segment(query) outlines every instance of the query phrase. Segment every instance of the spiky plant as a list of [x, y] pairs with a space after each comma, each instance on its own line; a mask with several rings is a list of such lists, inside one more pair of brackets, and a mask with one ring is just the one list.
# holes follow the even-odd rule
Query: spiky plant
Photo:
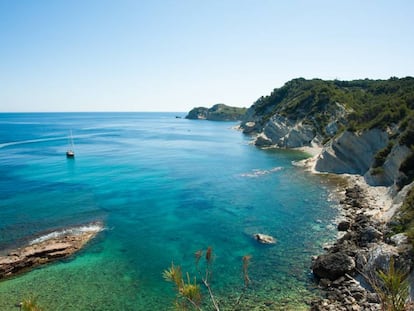
[[394, 259], [395, 258], [391, 257], [389, 267], [386, 271], [381, 270], [377, 271], [377, 281], [370, 282], [372, 283], [374, 289], [380, 298], [383, 311], [403, 311], [407, 309], [407, 302], [409, 295], [409, 283], [407, 278], [408, 274], [400, 269], [396, 269]]
[[37, 301], [37, 297], [36, 297], [32, 295], [23, 300], [20, 306], [21, 306], [21, 310], [26, 311], [42, 311], [42, 309], [39, 305]]
[[183, 280], [182, 275], [181, 267], [179, 266], [175, 266], [173, 262], [172, 261], [171, 267], [163, 272], [163, 277], [166, 281], [171, 282], [175, 285], [178, 289], [182, 287]]
[[[182, 310], [186, 310], [190, 308], [201, 311], [202, 298], [201, 289], [197, 282], [196, 278], [194, 278], [192, 283], [189, 273], [186, 273], [186, 282], [183, 278], [182, 271], [180, 266], [175, 266], [173, 262], [170, 268], [163, 271], [163, 276], [165, 280], [174, 284], [176, 289], [177, 297], [174, 304], [177, 309]], [[194, 253], [195, 259], [196, 270], [210, 297], [212, 305], [215, 311], [220, 311], [220, 308], [211, 288], [212, 270], [212, 265], [214, 258], [212, 247], [208, 247], [206, 251], [200, 250]], [[240, 302], [250, 282], [248, 270], [252, 255], [246, 255], [242, 257], [242, 270], [244, 282], [244, 287], [242, 292], [232, 309], [235, 309]], [[200, 269], [199, 265], [204, 253], [206, 273], [203, 275]]]
[[182, 276], [182, 271], [180, 266], [175, 266], [173, 262], [170, 268], [163, 271], [163, 277], [165, 280], [174, 284], [176, 289], [177, 294], [177, 298], [175, 302], [176, 308], [180, 310], [186, 310], [189, 305], [197, 310], [201, 310], [200, 305], [202, 301], [201, 291], [199, 286], [195, 278], [193, 284], [191, 281], [190, 276], [187, 272], [187, 282], [185, 282]]
[[191, 302], [194, 306], [199, 307], [202, 301], [202, 297], [200, 287], [197, 283], [196, 279], [195, 277], [193, 283], [191, 283], [190, 276], [188, 272], [187, 275], [187, 283], [183, 282], [183, 286], [180, 290], [181, 295]]

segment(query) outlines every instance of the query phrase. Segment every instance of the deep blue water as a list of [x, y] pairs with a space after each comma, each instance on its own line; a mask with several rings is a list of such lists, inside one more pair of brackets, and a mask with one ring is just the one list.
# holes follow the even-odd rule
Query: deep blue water
[[[242, 288], [241, 259], [243, 255], [252, 255], [252, 263], [249, 270], [252, 283], [242, 304], [249, 310], [297, 309], [306, 308], [306, 303], [314, 294], [309, 267], [311, 255], [321, 253], [323, 243], [333, 239], [335, 231], [331, 225], [337, 212], [328, 196], [331, 186], [325, 177], [312, 175], [291, 163], [306, 157], [302, 152], [261, 150], [248, 143], [250, 138], [233, 129], [236, 123], [197, 121], [175, 118], [175, 113], [49, 113], [45, 114], [0, 114], [0, 249], [10, 248], [47, 232], [94, 221], [103, 221], [106, 229], [81, 252], [69, 260], [52, 264], [0, 283], [0, 310], [15, 310], [14, 304], [33, 293], [47, 310], [167, 310], [172, 304], [174, 293], [172, 286], [162, 279], [162, 272], [173, 262], [194, 274], [194, 251], [211, 246], [215, 253], [213, 288], [224, 310], [232, 304]], [[273, 235], [279, 242], [273, 246], [260, 245], [250, 237], [257, 232]], [[70, 129], [74, 137], [76, 157], [70, 160], [65, 157]]]

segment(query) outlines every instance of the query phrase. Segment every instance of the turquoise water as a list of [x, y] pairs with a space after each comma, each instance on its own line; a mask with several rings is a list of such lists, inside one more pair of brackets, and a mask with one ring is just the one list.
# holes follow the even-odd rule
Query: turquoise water
[[[194, 275], [194, 251], [211, 246], [215, 253], [213, 289], [223, 309], [229, 309], [242, 290], [241, 259], [245, 254], [253, 255], [249, 271], [252, 282], [241, 303], [245, 310], [270, 310], [306, 308], [306, 304], [315, 294], [309, 269], [311, 256], [321, 252], [323, 243], [333, 239], [335, 231], [331, 225], [337, 212], [329, 198], [330, 183], [325, 177], [312, 175], [291, 163], [306, 157], [302, 152], [261, 150], [248, 143], [250, 138], [231, 128], [237, 123], [198, 121], [176, 118], [174, 113], [78, 113], [52, 114], [0, 114], [0, 248], [4, 250], [54, 230], [95, 221], [103, 221], [105, 230], [83, 250], [71, 259], [55, 263], [0, 283], [0, 310], [16, 310], [14, 304], [33, 293], [47, 310], [169, 310], [175, 297], [173, 287], [162, 279], [162, 272], [173, 262]], [[279, 242], [273, 246], [260, 245], [250, 236], [258, 232], [275, 236]], [[69, 129], [73, 131], [76, 159], [65, 159]]]

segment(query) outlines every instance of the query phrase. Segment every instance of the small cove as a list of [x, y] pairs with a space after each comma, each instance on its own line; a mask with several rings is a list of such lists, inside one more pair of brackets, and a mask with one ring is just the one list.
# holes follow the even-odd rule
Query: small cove
[[[330, 196], [333, 185], [323, 176], [313, 175], [290, 163], [304, 158], [305, 154], [295, 151], [260, 150], [249, 144], [249, 138], [231, 128], [236, 124], [175, 119], [176, 113], [82, 113], [78, 114], [0, 114], [1, 145], [0, 150], [0, 244], [2, 248], [13, 246], [41, 233], [98, 220], [103, 221], [106, 229], [74, 258], [38, 269], [13, 279], [0, 282], [0, 310], [15, 310], [14, 304], [31, 293], [37, 295], [40, 303], [50, 310], [166, 310], [174, 299], [173, 287], [162, 279], [162, 273], [172, 262], [183, 266], [183, 270], [194, 274], [194, 251], [211, 246], [215, 252], [213, 289], [225, 307], [231, 305], [242, 288], [241, 257], [247, 254], [252, 255], [250, 274], [252, 284], [244, 302], [247, 310], [306, 309], [306, 303], [314, 294], [309, 266], [311, 256], [321, 252], [323, 244], [334, 239], [336, 231], [332, 224], [338, 213]], [[250, 237], [257, 232], [273, 235], [279, 242], [273, 246], [260, 245]], [[76, 158], [72, 161], [65, 158], [67, 135], [71, 128], [74, 134]]]

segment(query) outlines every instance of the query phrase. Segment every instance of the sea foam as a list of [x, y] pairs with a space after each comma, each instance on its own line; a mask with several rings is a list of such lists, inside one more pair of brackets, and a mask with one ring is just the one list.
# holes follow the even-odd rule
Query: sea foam
[[272, 173], [277, 172], [283, 169], [283, 167], [277, 167], [267, 170], [253, 169], [251, 172], [239, 174], [241, 175], [239, 176], [246, 177], [254, 178], [259, 177], [265, 175], [271, 174]]
[[79, 235], [86, 232], [99, 232], [104, 230], [102, 223], [96, 222], [93, 223], [77, 227], [73, 227], [61, 230], [55, 231], [52, 232], [41, 236], [33, 240], [29, 243], [31, 245], [43, 242], [52, 239], [61, 237], [67, 235]]

